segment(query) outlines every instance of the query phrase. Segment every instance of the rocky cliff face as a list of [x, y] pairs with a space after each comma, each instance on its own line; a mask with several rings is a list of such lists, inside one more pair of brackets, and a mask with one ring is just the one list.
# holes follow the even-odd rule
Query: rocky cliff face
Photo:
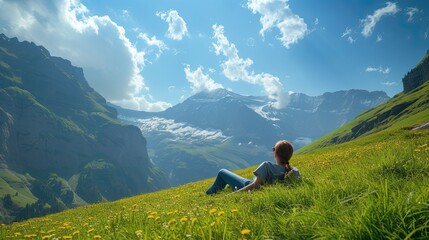
[[[18, 210], [26, 207], [26, 211], [39, 215], [43, 213], [37, 206], [47, 203], [53, 207], [48, 212], [83, 204], [116, 199], [156, 189], [158, 187], [148, 183], [151, 173], [151, 168], [146, 149], [146, 141], [137, 127], [120, 123], [116, 118], [116, 110], [107, 105], [105, 99], [91, 88], [85, 80], [82, 69], [72, 66], [69, 61], [51, 56], [46, 49], [33, 43], [23, 42], [0, 35], [0, 173], [2, 177], [0, 198], [10, 195], [16, 211], [11, 211], [0, 204], [3, 221], [10, 220], [14, 217], [23, 218], [27, 217]], [[13, 183], [14, 179], [21, 182], [21, 188]]]
[[403, 79], [402, 79], [404, 91], [404, 93], [407, 93], [415, 89], [420, 86], [425, 82], [429, 80], [429, 49], [424, 57], [417, 66], [407, 73]]

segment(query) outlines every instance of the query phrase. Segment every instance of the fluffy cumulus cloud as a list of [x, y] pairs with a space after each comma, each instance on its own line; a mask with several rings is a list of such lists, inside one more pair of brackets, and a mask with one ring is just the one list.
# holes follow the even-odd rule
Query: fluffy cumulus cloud
[[168, 12], [157, 12], [156, 16], [158, 16], [163, 20], [168, 23], [168, 37], [174, 40], [182, 40], [183, 38], [188, 32], [187, 28], [186, 23], [176, 10], [171, 10]]
[[363, 26], [362, 35], [366, 37], [370, 37], [372, 33], [375, 28], [376, 25], [380, 20], [383, 16], [393, 15], [397, 13], [399, 9], [396, 4], [397, 3], [387, 2], [385, 7], [376, 10], [372, 15], [368, 15], [365, 19], [362, 20]]
[[265, 32], [275, 27], [280, 31], [280, 35], [278, 38], [282, 43], [284, 47], [289, 48], [291, 44], [297, 43], [300, 39], [304, 38], [307, 31], [307, 25], [304, 21], [304, 19], [293, 13], [288, 4], [288, 0], [249, 0], [247, 3], [247, 7], [255, 14], [257, 13], [261, 15], [260, 20], [262, 27], [260, 34], [264, 37]]
[[365, 71], [366, 72], [377, 72], [383, 74], [389, 74], [390, 72], [390, 68], [386, 68], [380, 67], [377, 68], [373, 67], [367, 67]]
[[213, 79], [212, 80], [208, 74], [204, 74], [202, 67], [198, 67], [197, 69], [193, 71], [191, 70], [189, 65], [186, 65], [184, 69], [186, 77], [186, 78], [191, 84], [191, 88], [194, 93], [200, 92], [203, 91], [212, 91], [216, 89], [223, 88], [222, 84], [216, 83]]
[[216, 55], [223, 55], [226, 59], [221, 65], [224, 74], [229, 80], [236, 81], [245, 81], [254, 84], [261, 85], [264, 89], [269, 98], [273, 100], [273, 106], [277, 108], [283, 108], [288, 105], [289, 94], [285, 93], [279, 78], [268, 73], [255, 73], [249, 70], [253, 62], [250, 58], [244, 59], [238, 55], [238, 51], [234, 43], [230, 43], [226, 36], [224, 34], [224, 27], [220, 25], [213, 25], [213, 37], [216, 42], [213, 45]]
[[169, 106], [169, 103], [147, 101], [145, 97], [141, 96], [142, 91], [146, 90], [140, 71], [144, 63], [144, 52], [138, 51], [126, 36], [124, 28], [113, 21], [107, 16], [91, 16], [89, 9], [77, 0], [61, 0], [55, 1], [33, 0], [31, 1], [0, 1], [0, 7], [2, 11], [0, 18], [1, 31], [10, 37], [15, 36], [22, 40], [28, 40], [44, 46], [54, 55], [69, 59], [75, 65], [83, 68], [85, 76], [92, 87], [110, 101], [125, 107], [144, 110], [161, 110]]

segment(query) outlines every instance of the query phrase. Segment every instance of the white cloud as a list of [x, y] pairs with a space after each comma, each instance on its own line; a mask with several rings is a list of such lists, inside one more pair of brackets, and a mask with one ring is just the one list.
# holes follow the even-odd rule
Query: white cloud
[[361, 20], [363, 24], [363, 28], [362, 32], [361, 32], [363, 36], [367, 37], [371, 36], [372, 33], [377, 23], [380, 21], [381, 17], [388, 15], [392, 15], [396, 14], [399, 10], [399, 9], [396, 4], [396, 3], [387, 2], [385, 7], [376, 10], [373, 15], [368, 15], [365, 19]]
[[412, 22], [414, 18], [414, 15], [418, 12], [420, 11], [415, 7], [409, 7], [408, 9], [407, 7], [406, 13], [408, 16], [407, 22], [408, 20], [408, 22]]
[[377, 33], [377, 37], [376, 42], [381, 42], [382, 40], [382, 35], [378, 34]]
[[184, 69], [186, 77], [186, 78], [191, 84], [191, 88], [194, 93], [200, 92], [203, 91], [212, 91], [216, 89], [223, 88], [222, 84], [217, 83], [212, 79], [211, 79], [209, 75], [203, 73], [203, 71], [202, 67], [199, 67], [194, 71], [191, 70], [189, 65], [186, 65]]
[[357, 41], [355, 40], [357, 39], [354, 39], [350, 36], [348, 36], [347, 39], [348, 42], [352, 44]]
[[122, 14], [124, 18], [129, 18], [130, 16], [129, 11], [127, 10], [122, 10]]
[[168, 103], [158, 102], [152, 103], [147, 101], [141, 96], [142, 92], [147, 90], [140, 72], [144, 64], [145, 53], [137, 49], [130, 41], [125, 34], [125, 29], [113, 21], [107, 16], [91, 16], [89, 9], [78, 0], [68, 0], [54, 1], [34, 0], [32, 1], [0, 1], [0, 24], [4, 33], [10, 37], [16, 36], [22, 40], [32, 41], [45, 47], [54, 55], [69, 59], [76, 66], [82, 67], [86, 78], [91, 86], [108, 100], [121, 106], [144, 110], [152, 109], [161, 110]]
[[386, 81], [388, 82], [382, 82], [383, 85], [389, 86], [393, 86], [397, 84], [396, 82], [392, 82]]
[[147, 94], [148, 101], [145, 96], [140, 96], [136, 95], [134, 96], [130, 96], [130, 97], [119, 100], [112, 100], [111, 102], [114, 104], [125, 107], [126, 108], [137, 110], [152, 112], [155, 112], [162, 111], [172, 106], [172, 104], [165, 102], [160, 101], [154, 102], [153, 101], [151, 96]]
[[164, 51], [168, 49], [167, 45], [161, 40], [157, 39], [156, 36], [148, 37], [149, 36], [145, 33], [139, 33], [138, 38], [142, 39], [148, 46], [154, 46], [158, 48], [158, 52], [156, 55], [157, 58], [161, 57], [160, 56], [163, 52]]
[[352, 29], [348, 27], [347, 26], [344, 32], [343, 31], [342, 38], [343, 38], [347, 36], [351, 35], [352, 31]]
[[377, 68], [373, 67], [367, 67], [365, 71], [366, 72], [377, 72], [383, 74], [389, 74], [390, 72], [390, 68], [386, 68], [380, 67]]
[[341, 37], [344, 38], [346, 37], [347, 41], [352, 44], [357, 40], [353, 38], [352, 35], [352, 29], [348, 27], [347, 26], [344, 32], [343, 32]]
[[319, 23], [319, 19], [317, 17], [314, 22], [315, 25], [318, 25]]
[[188, 32], [187, 28], [186, 23], [176, 10], [171, 10], [167, 13], [168, 12], [157, 12], [156, 15], [160, 17], [163, 20], [168, 23], [169, 27], [168, 28], [168, 37], [174, 40], [182, 40], [183, 38]]
[[297, 43], [300, 39], [304, 38], [304, 37], [307, 32], [307, 25], [304, 21], [304, 19], [293, 13], [288, 4], [288, 0], [249, 0], [247, 3], [247, 8], [251, 10], [253, 14], [259, 13], [261, 15], [260, 20], [262, 27], [260, 34], [264, 37], [265, 32], [270, 29], [274, 27], [278, 28], [280, 32], [280, 36], [278, 38], [282, 43], [284, 47], [289, 48], [291, 44]]
[[261, 73], [257, 74], [249, 70], [253, 62], [250, 58], [244, 59], [239, 57], [238, 51], [234, 44], [229, 42], [227, 38], [224, 34], [224, 27], [220, 25], [213, 25], [213, 37], [216, 42], [212, 44], [214, 48], [216, 55], [223, 55], [226, 59], [221, 65], [224, 74], [230, 81], [245, 81], [252, 84], [257, 84], [262, 86], [270, 99], [274, 100], [274, 107], [279, 108], [283, 108], [288, 105], [289, 95], [283, 91], [283, 87], [278, 77], [272, 75], [268, 73]]

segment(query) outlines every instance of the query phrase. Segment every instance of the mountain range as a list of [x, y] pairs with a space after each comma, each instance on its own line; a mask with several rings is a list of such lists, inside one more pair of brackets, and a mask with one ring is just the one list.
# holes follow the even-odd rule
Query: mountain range
[[293, 142], [295, 149], [299, 148], [343, 125], [361, 113], [382, 103], [389, 99], [385, 92], [379, 91], [370, 92], [363, 90], [353, 90], [333, 92], [314, 97], [299, 93], [289, 94], [290, 101], [288, 106], [282, 109], [275, 109], [269, 99], [265, 97], [245, 96], [234, 93], [225, 89], [218, 89], [213, 91], [197, 93], [184, 101], [162, 112], [141, 112], [128, 110], [117, 107], [120, 119], [129, 124], [133, 124], [139, 127], [148, 139], [149, 154], [153, 162], [169, 175], [169, 183], [173, 186], [214, 176], [220, 168], [238, 169], [256, 164], [264, 159], [268, 160], [272, 158], [270, 150], [273, 144], [279, 139], [287, 139]]

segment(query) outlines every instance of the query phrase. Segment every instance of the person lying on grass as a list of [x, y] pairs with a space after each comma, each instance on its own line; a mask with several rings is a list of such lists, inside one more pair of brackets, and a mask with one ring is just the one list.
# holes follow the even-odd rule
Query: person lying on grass
[[281, 140], [276, 143], [272, 150], [274, 155], [275, 163], [265, 161], [253, 172], [254, 176], [252, 180], [244, 178], [226, 169], [220, 169], [214, 182], [206, 192], [207, 195], [215, 194], [217, 192], [224, 189], [228, 185], [237, 192], [251, 190], [265, 184], [269, 184], [276, 180], [283, 180], [288, 177], [299, 177], [300, 175], [298, 168], [289, 165], [289, 161], [293, 154], [293, 146], [287, 140]]

